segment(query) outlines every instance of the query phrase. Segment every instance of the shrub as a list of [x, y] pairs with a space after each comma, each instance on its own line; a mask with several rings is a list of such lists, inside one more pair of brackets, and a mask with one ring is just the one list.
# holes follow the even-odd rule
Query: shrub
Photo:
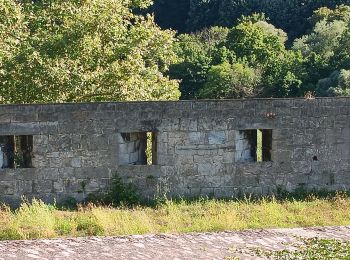
[[120, 177], [116, 175], [113, 179], [109, 188], [106, 192], [101, 191], [97, 193], [89, 194], [86, 200], [86, 202], [98, 203], [101, 204], [114, 206], [118, 206], [122, 205], [129, 206], [135, 205], [140, 203], [140, 198], [135, 186], [131, 183], [125, 184]]

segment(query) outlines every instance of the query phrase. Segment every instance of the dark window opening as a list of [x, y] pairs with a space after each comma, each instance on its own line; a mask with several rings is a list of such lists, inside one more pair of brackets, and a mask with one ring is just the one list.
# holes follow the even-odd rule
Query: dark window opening
[[242, 130], [237, 133], [235, 142], [236, 146], [236, 162], [263, 162], [272, 160], [272, 129], [254, 129], [252, 130]]
[[33, 166], [32, 162], [33, 154], [33, 136], [28, 135], [16, 136], [13, 135], [9, 136], [0, 136], [0, 168], [32, 168]]
[[318, 161], [318, 157], [316, 156], [314, 156], [313, 159], [313, 161]]
[[136, 132], [134, 133], [121, 133], [119, 141], [119, 157], [120, 165], [157, 165], [157, 136], [156, 132]]

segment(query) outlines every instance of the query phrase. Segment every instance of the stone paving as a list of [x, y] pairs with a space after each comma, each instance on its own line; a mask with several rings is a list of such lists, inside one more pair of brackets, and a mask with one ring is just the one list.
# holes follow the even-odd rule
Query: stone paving
[[148, 235], [116, 237], [98, 237], [80, 238], [32, 240], [26, 241], [4, 241], [0, 242], [0, 259], [85, 259], [103, 260], [106, 259], [182, 259], [235, 259], [236, 256], [240, 259], [260, 259], [256, 256], [252, 255], [252, 251], [247, 249], [259, 248], [269, 250], [274, 250], [293, 249], [293, 244], [301, 243], [299, 237], [311, 238], [313, 237], [346, 240], [350, 241], [350, 226], [345, 227], [325, 227], [286, 229], [254, 230], [250, 230], [239, 232], [199, 233], [181, 234], [177, 235], [173, 234]]

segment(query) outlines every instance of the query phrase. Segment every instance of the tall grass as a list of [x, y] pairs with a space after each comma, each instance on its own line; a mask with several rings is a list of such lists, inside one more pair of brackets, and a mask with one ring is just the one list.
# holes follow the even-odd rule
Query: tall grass
[[38, 200], [34, 200], [30, 203], [24, 202], [17, 210], [11, 211], [6, 205], [0, 208], [0, 239], [25, 239], [99, 235], [123, 235], [153, 233], [167, 233], [198, 232], [236, 230], [262, 228], [319, 226], [350, 225], [350, 198], [339, 194], [332, 198], [325, 199], [311, 198], [301, 201], [291, 200], [279, 201], [273, 198], [256, 200], [245, 199], [238, 201], [226, 201], [201, 199], [191, 202], [183, 200], [177, 201], [168, 200], [154, 207], [144, 207], [138, 206], [131, 208], [114, 208], [89, 204], [85, 206], [79, 206], [77, 210], [72, 211], [66, 210], [60, 210], [54, 206], [45, 204]]

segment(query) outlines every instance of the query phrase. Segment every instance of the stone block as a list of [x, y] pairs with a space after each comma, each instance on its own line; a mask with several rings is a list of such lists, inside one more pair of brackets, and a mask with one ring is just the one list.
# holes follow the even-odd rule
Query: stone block
[[222, 168], [223, 167], [220, 162], [215, 163], [217, 164], [207, 164], [203, 163], [198, 165], [198, 173], [201, 175], [210, 175], [212, 176], [218, 174]]
[[196, 119], [192, 119], [182, 118], [180, 120], [180, 130], [183, 131], [197, 131], [198, 127], [198, 123]]
[[85, 187], [85, 191], [88, 193], [96, 192], [99, 191], [100, 185], [99, 181], [96, 179], [91, 179], [89, 180], [88, 180], [86, 185]]
[[15, 193], [15, 181], [0, 181], [0, 194], [5, 195], [14, 195]]
[[216, 145], [224, 144], [226, 141], [226, 132], [224, 131], [210, 131], [208, 134], [208, 138], [210, 146], [211, 145]]
[[53, 184], [53, 192], [56, 193], [62, 193], [64, 190], [64, 185], [62, 181], [54, 181]]
[[190, 145], [191, 144], [201, 144], [201, 135], [203, 135], [199, 132], [190, 132], [188, 135]]
[[74, 157], [76, 158], [72, 158], [71, 161], [71, 167], [76, 168], [80, 168], [82, 165], [81, 158], [79, 157]]
[[39, 194], [52, 193], [53, 191], [53, 181], [51, 180], [36, 180], [34, 181], [33, 182], [33, 191], [35, 194]]
[[160, 154], [158, 154], [157, 163], [157, 165], [164, 165], [173, 166], [175, 164], [175, 160], [174, 155]]

